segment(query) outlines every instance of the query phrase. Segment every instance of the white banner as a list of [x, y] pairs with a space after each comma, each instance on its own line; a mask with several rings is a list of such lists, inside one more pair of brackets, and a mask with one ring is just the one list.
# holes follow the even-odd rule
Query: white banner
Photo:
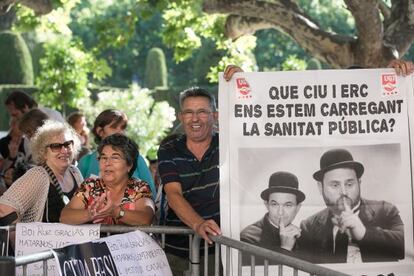
[[[15, 256], [22, 256], [43, 251], [50, 249], [54, 249], [63, 247], [69, 244], [80, 243], [100, 238], [100, 225], [69, 225], [57, 223], [18, 223], [16, 226], [16, 233]], [[27, 266], [27, 275], [43, 275], [43, 262], [39, 262]], [[59, 275], [59, 273], [54, 260], [48, 260], [48, 275]], [[23, 275], [21, 267], [16, 269], [16, 275]]]
[[[296, 72], [238, 73], [228, 83], [220, 75], [219, 94], [221, 218], [222, 233], [238, 240], [242, 231], [248, 232], [253, 241], [270, 243], [264, 236], [264, 227], [271, 228], [282, 221], [301, 228], [301, 236], [292, 250], [299, 257], [315, 263], [327, 263], [328, 267], [356, 275], [377, 275], [382, 274], [411, 275], [413, 270], [413, 252], [412, 180], [411, 175], [408, 109], [407, 99], [414, 89], [411, 77], [397, 77], [392, 69], [370, 70], [327, 70]], [[356, 169], [357, 178], [351, 203], [342, 204], [351, 207], [363, 225], [345, 231], [358, 253], [354, 264], [348, 263], [351, 250], [348, 243], [348, 253], [342, 262], [333, 257], [338, 228], [334, 229], [331, 211], [338, 207], [328, 203], [335, 197], [327, 191], [328, 183], [315, 181], [314, 174], [321, 169], [322, 176], [334, 169], [326, 164], [334, 164], [335, 168], [355, 168], [362, 165], [363, 171]], [[268, 190], [270, 176], [280, 172], [287, 172], [297, 178], [300, 190], [306, 197], [291, 222], [285, 213], [275, 222], [261, 195], [267, 196], [273, 189]], [[329, 153], [333, 153], [334, 159], [349, 158], [345, 166], [331, 160]], [[237, 265], [237, 254], [233, 254], [233, 263]], [[361, 238], [357, 232], [361, 229], [365, 229]], [[248, 272], [250, 268], [244, 267], [242, 272]], [[237, 269], [233, 267], [232, 272], [236, 273]]]

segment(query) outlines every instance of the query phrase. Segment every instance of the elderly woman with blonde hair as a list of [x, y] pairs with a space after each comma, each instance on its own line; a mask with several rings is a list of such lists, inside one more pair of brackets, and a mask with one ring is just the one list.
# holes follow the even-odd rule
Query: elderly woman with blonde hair
[[[8, 217], [12, 214], [17, 214], [17, 221], [26, 222], [59, 222], [60, 213], [63, 208], [69, 201], [79, 186], [83, 179], [79, 171], [72, 163], [80, 149], [80, 139], [74, 130], [68, 125], [64, 123], [50, 120], [46, 120], [44, 124], [39, 128], [36, 131], [30, 142], [33, 160], [36, 165], [19, 178], [13, 184], [0, 198], [0, 217]], [[12, 220], [16, 221], [16, 216], [14, 215]]]

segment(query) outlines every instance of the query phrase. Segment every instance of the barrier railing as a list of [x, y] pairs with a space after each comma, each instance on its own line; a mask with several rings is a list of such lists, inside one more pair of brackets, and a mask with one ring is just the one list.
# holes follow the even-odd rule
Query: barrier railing
[[[323, 275], [342, 276], [346, 274], [289, 256], [223, 236], [210, 236], [211, 240], [215, 242], [215, 256], [214, 275], [219, 275], [221, 266], [220, 257], [220, 246], [224, 247], [226, 257], [223, 264], [225, 268], [224, 275], [230, 275], [231, 267], [230, 255], [231, 250], [237, 250], [238, 257], [237, 270], [237, 275], [242, 275], [242, 258], [243, 254], [247, 254], [251, 256], [252, 261], [250, 267], [251, 275], [255, 275], [255, 257], [264, 257], [264, 276], [269, 275], [269, 261], [276, 261], [278, 264], [278, 275], [283, 276], [283, 266], [291, 267], [293, 270], [293, 275], [298, 275], [299, 271], [303, 271], [312, 275]], [[200, 276], [200, 247], [201, 239], [198, 235], [194, 235], [194, 231], [190, 228], [182, 227], [152, 226], [145, 226], [139, 227], [133, 226], [105, 225], [101, 225], [101, 233], [115, 234], [116, 233], [123, 233], [138, 230], [148, 233], [157, 234], [161, 234], [161, 247], [165, 248], [165, 235], [171, 234], [180, 235], [188, 235], [190, 243], [190, 258], [189, 263], [190, 275], [195, 276]], [[5, 259], [0, 260], [0, 275], [14, 275], [10, 273], [10, 265], [17, 267], [23, 266], [23, 275], [27, 275], [26, 270], [27, 265], [36, 262], [42, 261], [44, 269], [43, 275], [47, 275], [47, 260], [53, 258], [53, 253], [50, 251], [46, 251], [29, 255], [16, 257], [15, 259], [8, 257]], [[207, 242], [205, 241], [204, 252], [204, 271], [203, 275], [213, 275], [207, 270], [208, 265]], [[9, 272], [7, 274], [3, 274], [4, 270]]]

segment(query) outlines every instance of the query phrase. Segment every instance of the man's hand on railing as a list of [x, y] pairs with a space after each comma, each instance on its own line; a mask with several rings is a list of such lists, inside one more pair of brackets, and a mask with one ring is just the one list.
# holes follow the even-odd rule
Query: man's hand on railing
[[205, 220], [201, 221], [197, 224], [195, 226], [193, 230], [210, 244], [212, 244], [213, 243], [209, 237], [208, 238], [208, 234], [214, 235], [214, 236], [223, 234], [222, 233], [220, 228], [214, 220], [210, 219], [209, 220]]

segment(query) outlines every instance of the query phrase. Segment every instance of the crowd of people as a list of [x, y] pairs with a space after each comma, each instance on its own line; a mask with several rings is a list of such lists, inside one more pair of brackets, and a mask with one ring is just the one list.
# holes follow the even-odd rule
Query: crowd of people
[[[157, 159], [158, 163], [157, 172], [152, 174], [136, 143], [124, 134], [129, 120], [123, 111], [115, 109], [104, 110], [95, 118], [91, 132], [81, 111], [70, 114], [66, 120], [56, 111], [38, 105], [31, 96], [21, 91], [14, 91], [6, 99], [4, 103], [10, 116], [10, 129], [8, 135], [0, 140], [0, 171], [2, 175], [2, 185], [0, 201], [0, 221], [3, 225], [18, 222], [59, 222], [71, 224], [97, 223], [135, 225], [151, 225], [160, 206], [164, 207], [157, 220], [168, 226], [188, 226], [208, 242], [209, 249], [213, 249], [209, 235], [220, 235], [219, 141], [216, 126], [218, 114], [214, 97], [203, 88], [193, 87], [182, 92], [179, 99], [180, 109], [178, 116], [183, 128], [183, 134], [174, 134], [160, 142]], [[337, 220], [347, 220], [349, 224], [343, 224], [337, 232], [345, 233], [356, 241], [364, 241], [364, 233], [371, 230], [351, 209], [374, 204], [360, 198], [358, 187], [362, 164], [353, 161], [351, 153], [336, 153], [333, 157], [321, 156], [321, 170], [314, 175], [323, 193], [328, 208], [323, 213], [304, 221], [300, 228], [291, 224], [306, 196], [300, 191], [297, 177], [289, 172], [276, 172], [270, 177], [269, 186], [261, 195], [268, 212], [262, 219], [241, 232], [241, 240], [274, 250], [279, 248], [289, 254], [295, 253], [300, 238], [314, 250], [308, 255], [322, 259], [330, 248], [319, 249], [319, 244], [309, 244], [307, 237], [317, 235], [314, 224], [332, 213], [330, 201], [342, 195], [331, 192], [325, 178], [336, 170], [348, 169], [354, 179], [356, 192], [352, 202], [345, 202], [343, 210], [333, 210]], [[189, 242], [187, 237], [167, 235], [165, 251], [174, 275], [183, 275], [189, 267]], [[396, 252], [389, 257], [398, 258], [401, 253], [401, 228], [396, 212], [394, 229], [395, 241], [387, 252]], [[414, 71], [413, 63], [401, 61], [393, 61], [392, 65], [399, 74], [406, 75]], [[226, 67], [224, 78], [229, 81], [235, 73], [242, 72], [241, 68], [233, 65]], [[287, 206], [289, 212], [282, 218], [274, 206]], [[91, 149], [90, 132], [94, 135], [97, 150]], [[208, 264], [214, 267], [213, 250], [208, 250], [210, 259]], [[396, 211], [394, 206], [387, 205], [387, 212]], [[161, 183], [162, 188], [158, 190], [154, 183]], [[339, 156], [346, 159], [331, 161]], [[213, 267], [208, 267], [210, 272], [214, 271]], [[341, 255], [341, 261], [347, 258]]]

